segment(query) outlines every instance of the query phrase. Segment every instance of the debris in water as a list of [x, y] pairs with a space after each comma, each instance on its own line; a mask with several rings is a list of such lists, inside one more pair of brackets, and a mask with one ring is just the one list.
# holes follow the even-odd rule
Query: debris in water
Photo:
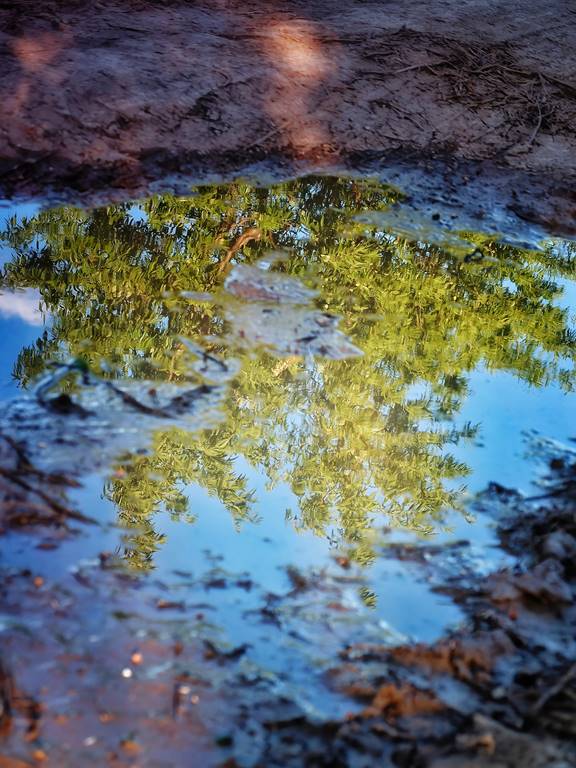
[[275, 272], [267, 272], [257, 266], [252, 266], [240, 264], [235, 266], [225, 281], [224, 287], [231, 295], [244, 300], [276, 303], [281, 304], [307, 304], [318, 295], [316, 291], [308, 288], [298, 279], [294, 277]]
[[280, 308], [257, 304], [247, 304], [228, 308], [227, 315], [230, 325], [229, 342], [242, 348], [250, 349], [260, 347], [280, 357], [301, 356], [310, 355], [340, 360], [362, 355], [361, 350], [352, 343], [345, 334], [338, 330], [338, 318], [331, 314], [305, 308], [284, 306]]

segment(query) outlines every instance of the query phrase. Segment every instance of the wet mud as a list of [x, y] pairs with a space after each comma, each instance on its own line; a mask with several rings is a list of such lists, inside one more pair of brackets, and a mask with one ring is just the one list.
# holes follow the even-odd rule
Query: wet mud
[[409, 193], [419, 211], [446, 203], [481, 220], [491, 219], [495, 205], [520, 222], [527, 221], [565, 235], [574, 234], [576, 182], [574, 10], [566, 0], [536, 5], [525, 0], [481, 2], [411, 3], [350, 2], [343, 8], [325, 0], [283, 3], [222, 1], [163, 4], [133, 0], [33, 4], [22, 0], [0, 5], [0, 191], [5, 196], [52, 195], [54, 199], [82, 199], [86, 203], [139, 196], [160, 189], [184, 190], [192, 182], [237, 176], [276, 179], [316, 172], [372, 172]]
[[[37, 567], [3, 567], [0, 573], [3, 639], [0, 672], [0, 765], [10, 768], [41, 765], [160, 766], [194, 764], [209, 766], [395, 766], [415, 768], [565, 767], [576, 765], [576, 659], [574, 461], [571, 455], [552, 459], [551, 475], [540, 499], [531, 499], [495, 484], [478, 497], [474, 511], [495, 517], [501, 546], [510, 556], [509, 566], [486, 574], [476, 568], [466, 540], [443, 546], [394, 544], [382, 556], [414, 564], [416, 575], [462, 608], [463, 624], [430, 645], [383, 639], [383, 629], [356, 615], [347, 592], [360, 581], [353, 565], [340, 555], [329, 570], [287, 569], [285, 590], [272, 592], [248, 574], [227, 573], [213, 561], [203, 573], [177, 572], [171, 583], [126, 571], [115, 553], [101, 551], [49, 577], [42, 573], [42, 553], [53, 555], [72, 532], [56, 515], [31, 534], [6, 531], [9, 546], [21, 535], [38, 551]], [[243, 605], [243, 616], [258, 630], [248, 643], [231, 626], [230, 602]], [[10, 499], [3, 488], [1, 509], [4, 527], [10, 526]], [[324, 638], [321, 665], [309, 641], [320, 631]], [[275, 649], [266, 663], [261, 656], [262, 644]], [[275, 655], [283, 657], [279, 669], [272, 664]], [[36, 501], [28, 499], [33, 516]]]

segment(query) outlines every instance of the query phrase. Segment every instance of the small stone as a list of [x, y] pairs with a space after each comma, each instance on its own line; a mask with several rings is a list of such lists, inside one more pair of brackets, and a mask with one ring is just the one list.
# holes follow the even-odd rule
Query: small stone
[[564, 531], [554, 531], [545, 538], [542, 549], [543, 553], [550, 557], [554, 557], [562, 561], [572, 559], [576, 554], [576, 539], [571, 535]]

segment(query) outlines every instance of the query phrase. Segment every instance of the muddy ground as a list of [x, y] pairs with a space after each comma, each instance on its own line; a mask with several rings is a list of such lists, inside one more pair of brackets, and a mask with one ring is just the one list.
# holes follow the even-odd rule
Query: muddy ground
[[[37, 552], [27, 567], [0, 565], [0, 768], [94, 766], [159, 768], [173, 765], [380, 768], [563, 768], [576, 765], [575, 466], [555, 461], [555, 486], [546, 499], [531, 502], [495, 486], [482, 499], [485, 514], [498, 514], [502, 547], [515, 559], [510, 567], [486, 577], [468, 566], [466, 541], [446, 550], [420, 546], [389, 548], [388, 557], [412, 561], [424, 579], [460, 606], [466, 622], [434, 645], [382, 644], [367, 627], [355, 624], [343, 592], [357, 577], [344, 558], [328, 573], [289, 572], [285, 594], [273, 594], [243, 574], [179, 574], [176, 586], [128, 573], [112, 552], [101, 551], [69, 568], [41, 570], [42, 557], [53, 558], [90, 523], [61, 501], [71, 480], [44, 472], [28, 463], [14, 443], [1, 445], [0, 527], [2, 547]], [[93, 202], [134, 197], [161, 188], [185, 189], [190, 182], [240, 175], [284, 177], [310, 172], [373, 171], [412, 194], [415, 206], [436, 211], [439, 204], [466, 211], [476, 222], [535, 222], [552, 231], [576, 234], [576, 62], [576, 11], [569, 0], [535, 4], [527, 0], [419, 2], [230, 2], [50, 1], [0, 0], [0, 195]], [[222, 638], [212, 611], [225, 596], [252, 604], [245, 617], [270, 638], [270, 647], [310, 647], [308, 639], [325, 633], [323, 688], [346, 708], [345, 715], [322, 717], [291, 695], [288, 684], [251, 661], [251, 648]]]
[[[433, 644], [398, 643], [355, 613], [345, 593], [359, 578], [345, 557], [336, 557], [333, 568], [305, 572], [289, 567], [285, 591], [272, 593], [248, 575], [226, 573], [215, 563], [204, 573], [175, 572], [174, 583], [128, 572], [114, 553], [102, 551], [58, 570], [59, 550], [85, 525], [62, 506], [52, 507], [22, 480], [22, 455], [7, 441], [4, 452], [15, 451], [12, 467], [5, 461], [1, 481], [2, 547], [27, 551], [26, 566], [0, 567], [0, 767], [7, 768], [106, 766], [113, 768], [164, 768], [177, 765], [228, 768], [490, 768], [569, 768], [576, 765], [576, 541], [574, 459], [553, 459], [553, 480], [540, 499], [531, 500], [495, 484], [478, 498], [475, 511], [495, 516], [501, 547], [511, 556], [507, 568], [479, 574], [467, 541], [456, 541], [450, 546], [394, 545], [381, 555], [414, 564], [416, 575], [462, 608], [463, 624]], [[226, 610], [230, 600], [243, 606], [243, 620], [257, 628], [276, 655], [288, 654], [284, 672], [276, 672], [257, 662], [252, 644], [238, 641]], [[307, 680], [308, 697], [298, 695], [298, 677]], [[219, 628], [217, 606], [224, 603], [224, 626]], [[321, 636], [323, 663], [319, 670], [316, 647]], [[54, 476], [45, 486], [56, 494], [58, 481]], [[47, 558], [53, 560], [50, 572], [43, 570]]]
[[488, 219], [496, 199], [507, 213], [566, 234], [576, 233], [576, 58], [576, 11], [569, 0], [534, 3], [529, 0], [448, 0], [444, 2], [380, 0], [262, 2], [230, 0], [152, 2], [143, 0], [49, 1], [13, 0], [0, 2], [0, 194], [46, 197], [48, 193], [86, 202], [139, 195], [162, 186], [182, 190], [190, 181], [244, 175], [292, 176], [312, 171], [375, 170], [385, 179], [404, 187], [421, 206], [443, 199]]

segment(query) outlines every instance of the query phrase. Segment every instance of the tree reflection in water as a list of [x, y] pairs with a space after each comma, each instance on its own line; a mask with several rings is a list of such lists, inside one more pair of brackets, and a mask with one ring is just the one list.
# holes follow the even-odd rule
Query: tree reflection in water
[[[467, 374], [480, 365], [508, 372], [538, 388], [553, 383], [571, 391], [576, 338], [567, 312], [555, 305], [559, 280], [574, 277], [576, 253], [568, 247], [560, 256], [550, 244], [541, 251], [518, 250], [475, 233], [460, 233], [470, 245], [434, 245], [408, 233], [394, 234], [375, 216], [357, 218], [358, 213], [387, 211], [398, 199], [397, 192], [371, 181], [310, 178], [263, 188], [242, 183], [198, 188], [189, 198], [157, 196], [136, 205], [120, 204], [85, 212], [71, 207], [44, 211], [30, 220], [12, 221], [1, 237], [14, 253], [0, 277], [3, 288], [37, 289], [52, 323], [33, 346], [22, 349], [13, 374], [25, 386], [53, 360], [81, 357], [103, 377], [179, 382], [195, 377], [188, 339], [222, 360], [240, 358], [242, 364], [230, 385], [221, 425], [194, 435], [176, 427], [156, 432], [149, 454], [120, 457], [106, 484], [106, 496], [115, 502], [122, 523], [135, 531], [128, 539], [127, 556], [135, 567], [149, 568], [162, 538], [154, 530], [154, 513], [161, 508], [193, 520], [184, 485], [195, 482], [219, 499], [238, 523], [252, 518], [254, 494], [246, 477], [236, 469], [236, 456], [265, 473], [272, 485], [286, 481], [299, 502], [291, 515], [294, 524], [345, 543], [360, 563], [372, 558], [370, 532], [382, 513], [394, 524], [429, 532], [447, 508], [459, 506], [453, 479], [465, 476], [468, 468], [451, 456], [450, 447], [475, 433], [473, 425], [458, 423], [458, 413], [467, 394]], [[346, 360], [285, 354], [271, 348], [249, 348], [231, 331], [223, 282], [235, 264], [252, 264], [278, 249], [287, 254], [270, 269], [296, 277], [319, 292], [314, 307], [341, 317], [340, 327], [363, 354]]]

